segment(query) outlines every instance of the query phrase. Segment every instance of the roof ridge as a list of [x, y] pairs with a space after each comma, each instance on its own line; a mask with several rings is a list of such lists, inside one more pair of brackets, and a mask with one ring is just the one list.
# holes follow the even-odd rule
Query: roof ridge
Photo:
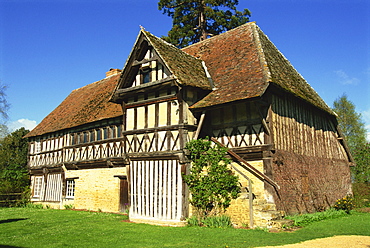
[[[253, 40], [256, 46], [257, 51], [259, 60], [262, 70], [263, 77], [265, 78], [265, 82], [269, 83], [270, 82], [272, 81], [271, 72], [269, 69], [267, 61], [265, 56], [265, 52], [262, 45], [258, 31], [260, 29], [256, 23], [254, 21], [254, 25], [251, 25], [251, 27], [254, 38]], [[267, 86], [264, 90], [264, 94], [266, 92], [267, 88]]]
[[210, 37], [204, 40], [200, 41], [197, 42], [189, 45], [185, 47], [181, 48], [181, 50], [192, 47], [194, 45], [199, 45], [199, 44], [207, 42], [215, 38], [226, 35], [227, 34], [230, 32], [237, 30], [249, 25], [253, 24], [257, 25], [255, 20], [250, 22], [248, 22], [234, 28]]
[[[204, 89], [212, 89], [209, 80], [206, 75], [207, 74], [202, 64], [203, 60], [199, 58], [195, 57], [160, 38], [154, 35], [147, 31], [141, 30], [143, 34], [151, 44], [172, 75], [177, 79], [180, 84], [185, 85], [203, 88]], [[190, 69], [194, 72], [191, 76], [186, 72]]]
[[171, 43], [170, 43], [159, 37], [153, 34], [148, 31], [144, 30], [141, 30], [142, 32], [147, 33], [151, 36], [155, 38], [161, 42], [165, 43], [166, 45], [170, 46], [175, 49], [180, 51], [185, 55], [189, 56], [195, 59], [202, 61], [202, 60], [192, 55], [187, 53], [181, 48], [181, 49], [177, 47]]
[[84, 88], [90, 87], [95, 84], [102, 83], [102, 81], [103, 81], [111, 77], [115, 76], [117, 75], [112, 75], [108, 77], [107, 77], [91, 83], [78, 88], [72, 90], [71, 93], [76, 92], [83, 89]]
[[[280, 80], [274, 77], [274, 72], [272, 71], [271, 64], [267, 62], [266, 53], [271, 55], [271, 51], [265, 51], [262, 46], [260, 52], [263, 52], [263, 56], [267, 66], [267, 70], [269, 71], [269, 83], [273, 83], [281, 87], [285, 90], [289, 91], [300, 98], [310, 103], [315, 106], [320, 108], [331, 114], [334, 112], [331, 109], [326, 103], [320, 96], [317, 92], [307, 81], [297, 70], [285, 56], [269, 38], [257, 25], [255, 30], [258, 34], [259, 41], [262, 35], [265, 40], [266, 39], [268, 43], [270, 43], [273, 49], [275, 49], [279, 56], [281, 56], [282, 61], [288, 68], [293, 71], [302, 82], [296, 82], [292, 85], [289, 86], [284, 83], [280, 82]], [[306, 92], [304, 96], [300, 95], [300, 90]], [[260, 43], [263, 46], [268, 46], [268, 44], [264, 44], [261, 40]], [[311, 95], [312, 92], [316, 96]], [[308, 90], [303, 90], [304, 87]], [[306, 94], [307, 93], [311, 96], [307, 96]], [[317, 99], [312, 99], [313, 96]], [[315, 100], [318, 101], [315, 104]]]

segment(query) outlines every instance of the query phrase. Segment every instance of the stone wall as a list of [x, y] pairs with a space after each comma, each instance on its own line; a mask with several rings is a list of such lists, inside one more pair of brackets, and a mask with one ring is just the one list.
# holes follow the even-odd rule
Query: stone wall
[[275, 200], [278, 210], [282, 210], [289, 214], [303, 213], [321, 211], [334, 205], [336, 200], [352, 193], [350, 173], [349, 163], [343, 160], [322, 158], [293, 154], [287, 151], [277, 150], [274, 156], [272, 167], [273, 179], [277, 182], [280, 187], [279, 192], [279, 197], [275, 194]]
[[119, 189], [120, 191], [119, 178], [115, 175], [126, 175], [126, 168], [121, 167], [119, 168], [89, 169], [83, 170], [72, 170], [66, 171], [65, 176], [67, 178], [72, 178], [79, 177], [74, 181], [76, 182], [75, 189], [75, 198], [73, 204], [76, 209], [83, 209], [96, 211], [113, 212], [119, 212]]
[[[270, 224], [272, 218], [275, 218], [275, 210], [276, 210], [274, 202], [270, 202], [266, 194], [265, 187], [265, 183], [250, 173], [245, 169], [237, 163], [231, 164], [238, 170], [243, 174], [241, 174], [233, 170], [237, 176], [238, 175], [241, 188], [241, 192], [240, 196], [236, 199], [232, 201], [230, 206], [227, 210], [226, 214], [230, 216], [232, 221], [234, 225], [241, 226], [246, 226], [251, 227], [250, 218], [249, 188], [249, 185], [247, 177], [251, 180], [252, 185], [253, 203], [253, 227], [259, 226], [260, 227], [269, 227], [269, 222]], [[248, 162], [250, 165], [262, 172], [264, 172], [263, 161], [261, 160]], [[245, 176], [241, 175], [244, 174]]]

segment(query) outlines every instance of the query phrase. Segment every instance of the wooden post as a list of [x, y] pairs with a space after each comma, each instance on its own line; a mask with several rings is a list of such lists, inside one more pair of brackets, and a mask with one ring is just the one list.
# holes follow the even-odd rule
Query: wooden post
[[248, 186], [249, 208], [249, 217], [250, 219], [249, 224], [250, 228], [253, 228], [254, 224], [253, 207], [253, 194], [252, 183], [251, 179], [234, 166], [231, 163], [232, 168], [245, 178], [248, 180]]
[[198, 139], [199, 134], [201, 130], [204, 120], [205, 116], [205, 111], [203, 111], [203, 113], [201, 115], [197, 128], [195, 134], [193, 138], [194, 140]]
[[249, 221], [250, 228], [253, 228], [254, 227], [254, 223], [253, 206], [253, 194], [252, 183], [250, 178], [248, 178], [248, 186], [249, 190], [248, 194], [249, 198], [249, 211], [250, 223]]

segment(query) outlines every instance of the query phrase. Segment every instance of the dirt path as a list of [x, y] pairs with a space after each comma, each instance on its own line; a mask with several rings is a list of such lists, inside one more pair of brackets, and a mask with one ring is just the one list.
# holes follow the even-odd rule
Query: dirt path
[[278, 248], [370, 248], [370, 236], [360, 236], [355, 235], [351, 236], [337, 236], [325, 238], [310, 240], [295, 244], [292, 244], [280, 246], [274, 246], [258, 247], [261, 248], [268, 248], [266, 247], [273, 248], [271, 247]]

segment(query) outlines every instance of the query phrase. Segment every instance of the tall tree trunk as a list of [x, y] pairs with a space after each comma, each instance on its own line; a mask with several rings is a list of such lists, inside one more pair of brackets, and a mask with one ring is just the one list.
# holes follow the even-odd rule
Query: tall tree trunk
[[205, 13], [205, 5], [204, 0], [203, 0], [200, 2], [199, 11], [199, 27], [200, 37], [200, 41], [207, 39], [208, 34], [206, 30], [206, 21], [204, 11]]

